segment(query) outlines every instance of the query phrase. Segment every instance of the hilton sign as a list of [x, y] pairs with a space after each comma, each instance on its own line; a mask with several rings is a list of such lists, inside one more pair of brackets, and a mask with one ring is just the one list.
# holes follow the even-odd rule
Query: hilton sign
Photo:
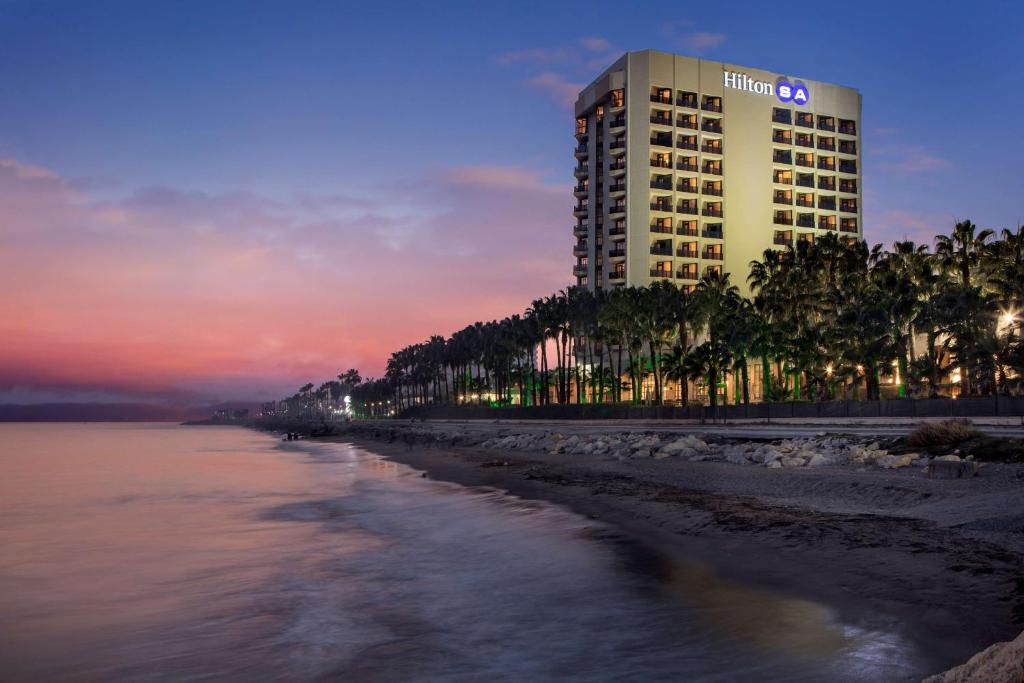
[[799, 105], [807, 104], [809, 100], [809, 92], [806, 86], [800, 81], [790, 82], [784, 78], [779, 78], [774, 85], [767, 81], [756, 80], [743, 73], [728, 71], [724, 71], [724, 86], [761, 95], [776, 95], [779, 100], [784, 103], [792, 102]]

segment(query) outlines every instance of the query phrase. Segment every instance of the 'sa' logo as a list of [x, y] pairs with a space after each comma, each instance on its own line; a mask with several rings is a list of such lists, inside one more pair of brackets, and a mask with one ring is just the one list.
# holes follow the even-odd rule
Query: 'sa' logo
[[787, 80], [783, 78], [778, 80], [776, 87], [776, 93], [779, 100], [784, 103], [792, 102], [799, 105], [805, 105], [809, 100], [809, 92], [806, 86], [802, 82], [798, 81], [791, 83]]

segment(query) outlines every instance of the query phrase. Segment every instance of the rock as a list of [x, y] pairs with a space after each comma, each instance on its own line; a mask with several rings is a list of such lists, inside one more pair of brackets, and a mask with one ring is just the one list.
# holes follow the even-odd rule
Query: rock
[[767, 464], [767, 467], [772, 468], [779, 468], [783, 467], [783, 466], [780, 460], [777, 459]]
[[925, 469], [925, 474], [931, 478], [944, 479], [969, 478], [976, 474], [978, 467], [976, 463], [968, 461], [950, 460], [943, 460], [936, 457]]
[[782, 458], [781, 462], [784, 467], [799, 467], [805, 465], [805, 459], [798, 457], [788, 456]]
[[821, 453], [816, 453], [807, 461], [806, 466], [811, 467], [827, 466], [833, 464], [828, 457]]
[[895, 469], [909, 466], [914, 459], [914, 455], [912, 454], [898, 456], [894, 455], [886, 455], [879, 458], [875, 461], [876, 466], [886, 469]]
[[960, 455], [951, 454], [949, 455], [945, 455], [939, 456], [934, 459], [937, 461], [944, 461], [957, 462], [961, 461]]
[[943, 673], [926, 678], [922, 683], [967, 683], [975, 681], [984, 681], [988, 683], [1018, 683], [1024, 680], [1024, 631], [1015, 640], [995, 644], [970, 658], [966, 663], [953, 668]]

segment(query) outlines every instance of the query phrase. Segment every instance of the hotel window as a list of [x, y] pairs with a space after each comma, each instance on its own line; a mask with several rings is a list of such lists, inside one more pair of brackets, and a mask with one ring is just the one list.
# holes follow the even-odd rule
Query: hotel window
[[857, 165], [855, 160], [841, 160], [839, 166], [839, 171], [845, 173], [857, 173]]
[[668, 131], [657, 131], [652, 133], [650, 140], [651, 145], [654, 145], [666, 147], [672, 147], [672, 134]]
[[801, 174], [797, 174], [796, 183], [797, 186], [806, 187], [814, 187], [814, 174], [799, 173]]
[[784, 164], [792, 164], [792, 152], [789, 150], [783, 150], [775, 149], [773, 152], [773, 163]]
[[702, 146], [702, 151], [708, 153], [722, 154], [722, 139], [708, 139], [710, 140], [705, 140]]
[[701, 110], [719, 113], [722, 113], [722, 98], [717, 96], [704, 95]]
[[792, 114], [791, 110], [775, 107], [777, 108], [773, 108], [772, 118], [773, 122], [789, 125], [792, 121]]
[[819, 130], [830, 131], [835, 131], [836, 127], [835, 117], [819, 115], [818, 118], [818, 126]]
[[661, 277], [668, 278], [672, 277], [671, 261], [657, 261], [655, 265], [651, 270], [651, 277]]
[[818, 149], [829, 151], [835, 151], [836, 147], [836, 142], [834, 137], [829, 137], [819, 136], [818, 143]]
[[678, 213], [691, 214], [697, 214], [697, 199], [681, 199], [678, 204], [677, 211]]
[[650, 253], [653, 255], [662, 255], [671, 256], [672, 250], [672, 239], [663, 239], [661, 240], [657, 240], [652, 243], [650, 249]]
[[720, 278], [722, 275], [722, 265], [710, 265], [705, 267], [705, 276], [713, 278]]
[[650, 188], [657, 189], [672, 190], [672, 175], [651, 175]]
[[651, 158], [651, 166], [658, 168], [671, 168], [671, 153], [666, 152], [664, 153], [652, 153]]
[[701, 258], [709, 260], [722, 260], [722, 244], [718, 243], [714, 244], [709, 244], [705, 245], [702, 253]]
[[813, 167], [814, 159], [813, 153], [798, 153], [796, 156], [796, 165], [804, 167]]
[[697, 120], [697, 114], [688, 114], [680, 113], [677, 118], [677, 125], [678, 127], [696, 130], [698, 125]]
[[684, 236], [696, 236], [698, 233], [698, 222], [695, 220], [680, 220], [677, 230], [677, 235]]
[[773, 202], [777, 204], [792, 204], [792, 190], [774, 190]]
[[692, 150], [697, 150], [697, 136], [692, 134], [680, 134], [677, 139], [677, 147], [681, 149]]
[[656, 103], [667, 104], [672, 104], [672, 93], [671, 89], [658, 87], [659, 86], [652, 86], [651, 91], [651, 101]]
[[786, 129], [773, 129], [772, 139], [774, 143], [785, 144], [792, 144], [792, 134], [790, 130]]
[[814, 197], [813, 193], [798, 193], [797, 196], [796, 205], [801, 207], [810, 208], [814, 208]]
[[813, 228], [814, 226], [814, 215], [806, 213], [801, 213], [797, 215], [797, 223], [796, 223], [798, 227]]
[[663, 217], [661, 218], [657, 218], [652, 221], [651, 228], [651, 232], [666, 234], [672, 234], [672, 219], [669, 217]]
[[827, 156], [819, 156], [818, 161], [818, 168], [822, 170], [835, 171], [835, 157]]
[[698, 97], [696, 93], [687, 91], [678, 91], [677, 106], [679, 106], [696, 109], [698, 105]]
[[813, 244], [814, 242], [814, 233], [798, 233], [798, 241], [805, 242]]
[[672, 212], [671, 196], [653, 196], [651, 199], [650, 209], [657, 211]]
[[620, 89], [611, 91], [610, 96], [610, 106], [616, 108], [624, 106], [624, 90]]
[[857, 153], [856, 142], [851, 140], [844, 140], [839, 142], [839, 149], [840, 153], [853, 155]]
[[621, 279], [625, 277], [625, 263], [618, 263], [614, 265], [614, 269], [611, 274], [611, 276], [616, 278]]
[[651, 108], [650, 122], [652, 123], [669, 126], [672, 126], [672, 120], [671, 111]]
[[840, 223], [840, 230], [844, 232], [848, 232], [857, 233], [857, 218], [843, 218]]
[[586, 117], [578, 117], [576, 120], [576, 130], [575, 135], [580, 136], [585, 135], [587, 131], [587, 121]]
[[836, 198], [833, 196], [818, 196], [818, 208], [825, 210], [836, 210]]
[[835, 180], [835, 176], [818, 176], [818, 189], [821, 189], [831, 191], [835, 191], [836, 187]]
[[776, 169], [777, 170], [773, 170], [773, 182], [777, 184], [785, 184], [790, 185], [793, 181], [793, 176], [792, 171]]
[[777, 245], [790, 245], [792, 242], [792, 231], [786, 230], [774, 230], [774, 236], [773, 243]]
[[805, 112], [797, 112], [796, 117], [796, 125], [804, 127], [814, 127], [814, 118], [813, 114]]
[[715, 196], [722, 196], [723, 192], [722, 185], [722, 181], [712, 181], [706, 180], [703, 184], [701, 192], [704, 194]]
[[684, 263], [679, 266], [677, 271], [679, 279], [690, 280], [698, 280], [698, 265], [695, 263]]
[[710, 118], [706, 117], [702, 119], [701, 129], [706, 132], [719, 133], [723, 133], [722, 122], [721, 118]]
[[847, 135], [856, 135], [857, 129], [856, 122], [852, 120], [839, 119], [839, 133]]
[[698, 192], [697, 178], [680, 178], [677, 187], [677, 192], [696, 193]]
[[793, 219], [792, 217], [793, 213], [791, 210], [775, 210], [773, 222], [776, 224], [787, 225], [792, 225]]
[[846, 193], [855, 193], [858, 191], [857, 186], [857, 179], [842, 179], [840, 182], [840, 191]]
[[797, 133], [796, 136], [795, 144], [799, 146], [808, 147], [814, 147], [814, 135], [811, 133]]
[[596, 117], [598, 120], [602, 120], [604, 116], [604, 105], [598, 105], [595, 110]]
[[679, 244], [677, 252], [677, 257], [688, 258], [698, 258], [698, 243], [694, 241], [689, 242], [684, 242]]
[[702, 216], [720, 217], [723, 215], [722, 202], [705, 202], [702, 212]]
[[702, 172], [706, 174], [718, 175], [722, 175], [722, 160], [705, 160], [702, 166]]
[[677, 158], [677, 170], [697, 172], [697, 156], [687, 156], [679, 155]]
[[819, 216], [818, 220], [819, 222], [818, 229], [829, 230], [836, 230], [836, 216], [832, 215], [827, 216]]
[[723, 224], [719, 222], [714, 223], [706, 223], [702, 231], [701, 236], [702, 238], [721, 239], [723, 238]]
[[840, 199], [840, 211], [848, 213], [856, 213], [858, 209], [857, 206], [857, 199]]

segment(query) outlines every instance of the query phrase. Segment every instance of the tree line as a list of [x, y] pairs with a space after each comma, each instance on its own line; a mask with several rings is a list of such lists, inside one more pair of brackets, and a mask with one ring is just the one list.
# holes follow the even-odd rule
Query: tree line
[[[592, 291], [574, 286], [532, 302], [523, 313], [488, 322], [475, 322], [447, 337], [436, 335], [391, 353], [383, 378], [362, 380], [354, 369], [316, 390], [309, 384], [286, 402], [292, 411], [330, 403], [332, 394], [347, 395], [359, 415], [386, 415], [416, 404], [540, 405], [606, 401], [663, 404], [666, 386], [673, 383], [683, 404], [695, 397], [717, 406], [727, 377], [732, 380], [734, 402], [750, 403], [752, 376], [758, 375], [761, 400], [827, 400], [840, 397], [879, 399], [883, 380], [887, 378], [898, 396], [933, 397], [955, 389], [961, 396], [1020, 392], [1024, 366], [1024, 318], [1024, 230], [979, 230], [971, 221], [961, 221], [946, 235], [937, 235], [933, 248], [910, 241], [895, 242], [890, 250], [833, 234], [782, 249], [770, 249], [750, 264], [747, 280], [752, 296], [744, 298], [728, 274], [706, 276], [688, 291], [664, 280], [647, 286]], [[691, 398], [691, 383], [702, 395]]]

